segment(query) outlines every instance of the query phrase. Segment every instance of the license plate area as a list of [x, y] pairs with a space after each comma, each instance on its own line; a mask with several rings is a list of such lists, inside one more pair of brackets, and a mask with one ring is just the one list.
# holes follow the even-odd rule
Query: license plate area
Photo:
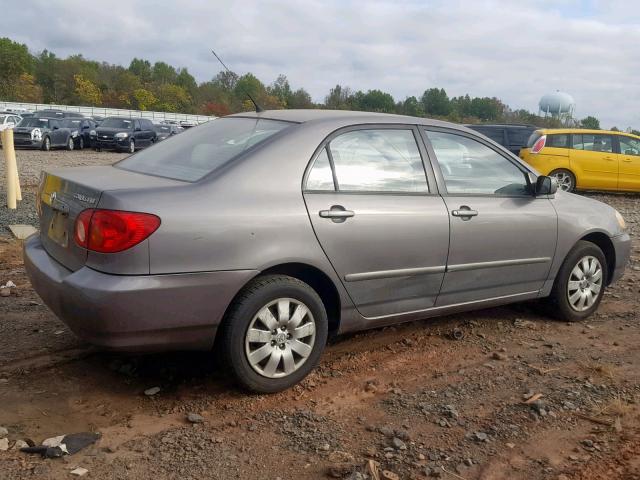
[[48, 237], [57, 244], [67, 249], [69, 243], [67, 227], [68, 215], [62, 212], [58, 211], [54, 211], [53, 216], [49, 225], [48, 232]]

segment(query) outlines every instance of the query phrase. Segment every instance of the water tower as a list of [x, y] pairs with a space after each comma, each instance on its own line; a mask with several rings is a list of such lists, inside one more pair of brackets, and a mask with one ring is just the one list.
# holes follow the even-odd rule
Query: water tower
[[545, 117], [550, 116], [565, 121], [572, 119], [575, 107], [575, 102], [572, 96], [567, 93], [559, 91], [544, 95], [539, 102], [539, 114]]

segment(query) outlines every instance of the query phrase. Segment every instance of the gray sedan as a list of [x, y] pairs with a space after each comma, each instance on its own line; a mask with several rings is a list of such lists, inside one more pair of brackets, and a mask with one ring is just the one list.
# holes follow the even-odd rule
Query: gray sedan
[[265, 393], [282, 390], [303, 379], [317, 363], [329, 335], [531, 299], [544, 299], [556, 317], [575, 322], [595, 312], [606, 288], [623, 274], [631, 245], [622, 216], [611, 207], [593, 200], [560, 191], [551, 179], [540, 175], [500, 146], [475, 132], [457, 125], [413, 117], [341, 111], [288, 110], [233, 115], [198, 126], [111, 166], [50, 169], [43, 173], [39, 190], [40, 234], [25, 241], [25, 263], [33, 285], [42, 298], [77, 335], [95, 344], [122, 350], [221, 349], [232, 374], [244, 388]]

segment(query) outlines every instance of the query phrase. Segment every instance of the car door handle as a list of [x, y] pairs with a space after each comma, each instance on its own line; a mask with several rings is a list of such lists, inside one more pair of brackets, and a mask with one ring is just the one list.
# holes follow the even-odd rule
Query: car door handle
[[348, 210], [343, 207], [339, 205], [334, 205], [328, 210], [323, 210], [319, 211], [319, 216], [322, 218], [329, 218], [333, 221], [337, 223], [344, 222], [346, 219], [354, 216], [355, 212]]
[[466, 206], [463, 206], [458, 209], [451, 211], [452, 215], [458, 217], [462, 217], [463, 219], [478, 216], [478, 211], [470, 209], [470, 208]]
[[612, 161], [616, 159], [610, 156], [605, 156], [604, 159], [610, 161]]

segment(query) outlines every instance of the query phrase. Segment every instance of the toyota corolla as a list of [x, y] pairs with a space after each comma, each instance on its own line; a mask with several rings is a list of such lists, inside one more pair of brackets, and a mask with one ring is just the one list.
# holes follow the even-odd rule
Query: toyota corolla
[[57, 315], [81, 338], [104, 347], [123, 350], [220, 349], [238, 383], [251, 391], [272, 392], [288, 388], [306, 376], [317, 363], [329, 335], [531, 299], [544, 299], [556, 317], [575, 322], [595, 312], [607, 286], [621, 277], [631, 249], [623, 218], [615, 209], [593, 200], [557, 190], [556, 181], [541, 175], [499, 145], [466, 128], [443, 122], [402, 116], [340, 111], [289, 110], [239, 114], [208, 122], [110, 166], [49, 169], [42, 174], [37, 203], [41, 232], [25, 241], [25, 265], [36, 291]]

